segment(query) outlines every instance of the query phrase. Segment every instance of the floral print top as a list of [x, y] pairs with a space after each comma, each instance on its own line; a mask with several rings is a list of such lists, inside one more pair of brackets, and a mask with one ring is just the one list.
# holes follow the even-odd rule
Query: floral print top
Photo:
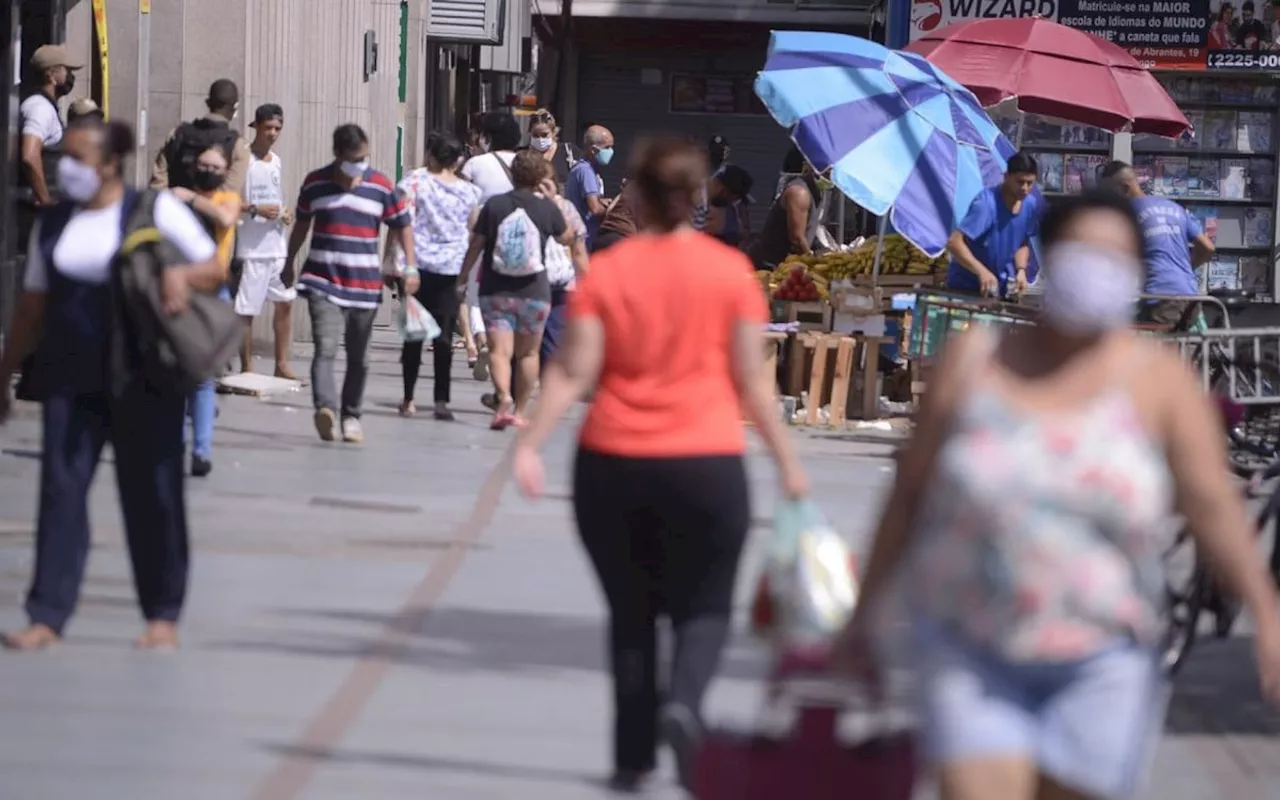
[[[469, 242], [469, 222], [472, 211], [478, 206], [481, 194], [479, 188], [464, 179], [447, 182], [434, 176], [425, 167], [410, 172], [403, 178], [398, 187], [410, 212], [418, 266], [420, 270], [436, 274], [456, 276], [460, 274]], [[403, 266], [403, 254], [399, 253], [397, 258]]]
[[977, 386], [961, 404], [931, 479], [913, 564], [912, 586], [917, 612], [1010, 659], [1021, 661], [1062, 661], [1088, 656], [1126, 636], [1151, 645], [1159, 638], [1162, 595], [1162, 550], [1171, 517], [1173, 484], [1163, 451], [1144, 429], [1129, 392], [1115, 385], [1074, 413], [1054, 415], [1031, 415], [988, 388]]

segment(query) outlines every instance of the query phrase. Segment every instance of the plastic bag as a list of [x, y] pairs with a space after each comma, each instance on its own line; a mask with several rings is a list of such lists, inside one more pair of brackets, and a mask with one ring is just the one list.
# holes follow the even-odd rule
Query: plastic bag
[[770, 639], [781, 653], [825, 647], [844, 626], [856, 605], [858, 592], [855, 562], [849, 545], [829, 524], [818, 509], [807, 501], [781, 503], [776, 509], [774, 531], [752, 605], [752, 627], [757, 634]]
[[397, 320], [398, 333], [404, 342], [415, 342], [433, 340], [441, 335], [441, 329], [434, 318], [416, 298], [410, 296], [403, 298]]

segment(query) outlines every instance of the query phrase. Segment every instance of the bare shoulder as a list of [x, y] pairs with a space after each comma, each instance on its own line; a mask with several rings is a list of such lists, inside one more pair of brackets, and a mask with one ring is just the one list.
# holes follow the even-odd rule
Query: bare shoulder
[[1139, 338], [1133, 342], [1133, 356], [1129, 360], [1132, 365], [1129, 386], [1139, 413], [1158, 437], [1163, 438], [1182, 427], [1190, 415], [1195, 418], [1200, 409], [1209, 409], [1200, 377], [1184, 359], [1177, 348], [1147, 339]]
[[1199, 380], [1177, 348], [1143, 337], [1136, 337], [1132, 343], [1135, 384], [1141, 389], [1157, 394], [1176, 393], [1180, 395], [1199, 390]]

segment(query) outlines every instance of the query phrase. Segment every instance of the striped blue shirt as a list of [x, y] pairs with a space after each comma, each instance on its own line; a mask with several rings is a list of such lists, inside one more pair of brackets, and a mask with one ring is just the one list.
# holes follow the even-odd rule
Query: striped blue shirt
[[325, 293], [330, 301], [340, 306], [356, 308], [375, 308], [380, 304], [382, 293], [381, 259], [379, 253], [379, 235], [382, 223], [392, 228], [401, 228], [410, 224], [410, 213], [389, 177], [373, 169], [368, 169], [360, 182], [348, 189], [333, 181], [336, 165], [332, 164], [310, 173], [304, 180], [296, 208], [296, 216], [299, 221], [313, 220], [309, 254], [298, 281], [298, 291]]

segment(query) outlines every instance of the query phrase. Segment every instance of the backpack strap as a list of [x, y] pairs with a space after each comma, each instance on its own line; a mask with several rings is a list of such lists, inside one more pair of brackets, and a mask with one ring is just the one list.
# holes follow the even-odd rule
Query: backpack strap
[[154, 210], [159, 191], [147, 189], [141, 191], [127, 190], [122, 213], [122, 239], [120, 254], [129, 254], [141, 244], [159, 241], [162, 237], [156, 226]]
[[498, 163], [508, 178], [511, 183], [513, 188], [515, 187], [514, 175], [511, 166], [504, 161], [499, 153], [495, 151], [492, 155]]

